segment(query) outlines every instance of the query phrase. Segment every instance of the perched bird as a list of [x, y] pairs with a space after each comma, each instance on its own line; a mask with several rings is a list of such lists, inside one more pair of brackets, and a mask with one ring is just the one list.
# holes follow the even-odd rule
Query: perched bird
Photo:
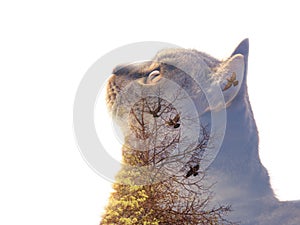
[[169, 121], [166, 122], [167, 125], [172, 126], [175, 128], [176, 128], [180, 127], [180, 124], [178, 123], [180, 119], [180, 115], [178, 113], [172, 120], [170, 117]]
[[200, 167], [198, 163], [196, 166], [192, 167], [190, 167], [190, 169], [187, 173], [185, 177], [187, 178], [191, 176], [191, 175], [196, 176], [200, 173], [196, 172], [198, 171]]
[[230, 78], [226, 78], [228, 82], [227, 83], [223, 90], [224, 91], [228, 89], [233, 85], [233, 86], [237, 86], [239, 82], [238, 81], [237, 79], [236, 81], [236, 74], [237, 73], [233, 72], [231, 77]]

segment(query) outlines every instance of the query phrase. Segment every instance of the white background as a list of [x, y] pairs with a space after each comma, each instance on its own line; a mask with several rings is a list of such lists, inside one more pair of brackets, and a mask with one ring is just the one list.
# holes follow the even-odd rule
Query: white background
[[250, 98], [260, 133], [260, 153], [262, 161], [269, 171], [272, 179], [273, 187], [280, 199], [300, 199], [299, 164], [300, 150], [299, 141], [300, 112], [298, 105], [300, 72], [299, 68], [300, 36], [298, 32], [300, 17], [298, 1], [177, 1], [171, 0], [131, 1], [32, 1], [0, 1], [0, 8], [0, 135], [0, 224], [9, 225], [13, 224], [52, 225], [66, 224], [79, 225], [85, 224], [96, 225], [100, 220], [100, 214], [107, 200], [111, 184], [98, 176], [88, 167], [79, 153], [73, 133], [72, 110], [76, 90], [84, 74], [97, 59], [114, 48], [137, 41], [163, 41], [172, 43], [188, 48], [196, 48], [221, 59], [229, 56], [239, 42], [246, 37], [250, 37], [250, 51], [248, 81]]

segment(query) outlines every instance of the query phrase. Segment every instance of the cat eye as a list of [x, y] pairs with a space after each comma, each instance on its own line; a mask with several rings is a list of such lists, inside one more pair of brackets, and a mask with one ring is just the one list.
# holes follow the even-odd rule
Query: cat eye
[[146, 79], [150, 82], [156, 82], [161, 78], [160, 73], [160, 71], [156, 70], [152, 71], [148, 76], [148, 79]]

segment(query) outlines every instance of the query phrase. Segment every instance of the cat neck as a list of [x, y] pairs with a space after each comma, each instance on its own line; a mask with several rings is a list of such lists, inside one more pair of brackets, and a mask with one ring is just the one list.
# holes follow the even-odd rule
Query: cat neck
[[225, 136], [219, 153], [209, 169], [216, 182], [215, 193], [216, 191], [217, 198], [227, 200], [230, 202], [237, 200], [241, 202], [242, 199], [254, 201], [254, 200], [259, 199], [269, 198], [273, 199], [274, 194], [271, 188], [269, 177], [267, 171], [262, 164], [259, 157], [258, 148], [258, 132], [249, 100], [246, 87], [245, 86], [227, 108], [227, 123]]

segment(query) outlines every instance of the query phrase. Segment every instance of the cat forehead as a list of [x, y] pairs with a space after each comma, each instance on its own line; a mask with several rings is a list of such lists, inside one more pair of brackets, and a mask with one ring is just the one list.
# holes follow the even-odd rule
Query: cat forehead
[[124, 75], [137, 74], [144, 75], [154, 70], [159, 70], [160, 64], [169, 65], [182, 71], [189, 75], [194, 77], [198, 74], [207, 74], [211, 72], [213, 68], [217, 67], [219, 65], [220, 61], [208, 55], [208, 54], [191, 49], [175, 48], [169, 49], [164, 49], [158, 52], [151, 60], [147, 61], [135, 62], [119, 65], [114, 68], [113, 74], [118, 75]]
[[154, 60], [160, 62], [168, 64], [175, 64], [180, 66], [182, 65], [186, 65], [206, 68], [212, 68], [210, 69], [217, 67], [220, 63], [221, 61], [205, 53], [192, 49], [175, 48], [172, 48], [168, 49], [164, 49], [158, 52], [154, 58]]
[[153, 60], [162, 63], [173, 66], [177, 68], [194, 78], [200, 79], [211, 73], [220, 63], [220, 61], [208, 55], [208, 54], [191, 49], [176, 48], [174, 49], [164, 49], [160, 51], [156, 55]]
[[154, 61], [150, 60], [152, 61], [145, 61], [137, 62], [122, 64], [116, 66], [113, 71], [113, 74], [118, 76], [121, 75], [129, 76], [130, 75], [134, 75], [132, 74], [143, 76], [153, 71], [154, 70], [159, 70], [161, 63]]

